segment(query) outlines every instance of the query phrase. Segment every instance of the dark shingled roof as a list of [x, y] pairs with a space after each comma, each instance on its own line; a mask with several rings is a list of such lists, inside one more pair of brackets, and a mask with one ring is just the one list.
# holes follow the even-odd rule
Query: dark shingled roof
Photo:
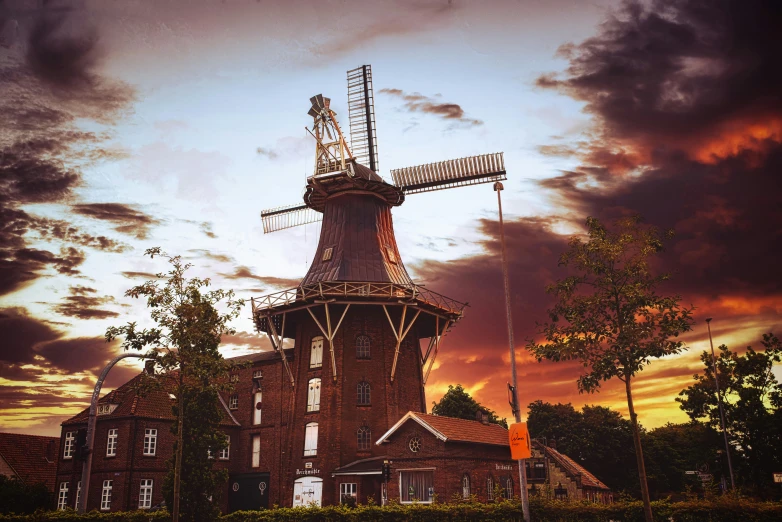
[[[355, 193], [347, 192], [332, 196], [326, 200], [319, 243], [311, 266], [300, 284], [305, 285], [320, 282], [347, 281], [389, 283], [411, 286], [412, 282], [404, 266], [396, 243], [390, 206], [382, 199], [370, 193]], [[331, 250], [330, 257], [323, 258], [327, 248]]]
[[54, 491], [60, 442], [59, 438], [42, 436], [8, 433], [0, 433], [0, 455], [22, 481], [28, 484], [43, 482], [50, 491]]
[[[170, 420], [174, 419], [171, 408], [172, 400], [169, 394], [174, 388], [174, 382], [170, 379], [163, 380], [163, 386], [150, 389], [140, 394], [141, 381], [146, 375], [142, 372], [131, 380], [114, 390], [99, 399], [99, 404], [118, 404], [114, 411], [108, 414], [101, 415], [97, 418], [136, 416], [140, 418], [165, 419]], [[89, 408], [86, 408], [78, 414], [62, 423], [64, 425], [86, 423], [89, 416]], [[223, 417], [220, 425], [229, 426], [240, 425], [230, 412], [222, 399], [223, 407]]]
[[560, 453], [555, 449], [549, 447], [545, 447], [540, 443], [533, 441], [537, 448], [545, 451], [547, 455], [555, 461], [560, 467], [564, 469], [566, 473], [574, 479], [580, 474], [582, 486], [607, 490], [611, 489], [582, 466], [569, 457]]
[[[231, 362], [242, 363], [251, 363], [268, 361], [281, 360], [281, 356], [278, 352], [269, 350], [270, 351], [262, 351], [240, 356], [233, 357], [226, 359]], [[293, 359], [295, 350], [292, 348], [285, 348], [284, 352], [289, 362]]]

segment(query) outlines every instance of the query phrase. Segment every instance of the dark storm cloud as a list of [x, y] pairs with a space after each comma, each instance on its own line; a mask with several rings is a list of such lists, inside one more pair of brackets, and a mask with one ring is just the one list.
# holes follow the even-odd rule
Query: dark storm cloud
[[[598, 35], [581, 43], [563, 46], [559, 54], [570, 61], [565, 72], [539, 78], [539, 87], [554, 89], [583, 102], [594, 126], [571, 142], [542, 143], [541, 153], [580, 159], [580, 166], [539, 183], [562, 212], [548, 220], [519, 220], [506, 223], [516, 345], [535, 335], [535, 321], [543, 321], [550, 302], [544, 291], [546, 284], [567, 274], [557, 266], [558, 255], [566, 249], [566, 239], [551, 228], [558, 221], [580, 229], [587, 216], [597, 216], [607, 222], [621, 216], [639, 213], [651, 224], [676, 230], [676, 236], [662, 257], [662, 269], [674, 275], [665, 291], [682, 295], [684, 304], [697, 304], [696, 320], [718, 312], [735, 325], [723, 333], [740, 336], [735, 324], [766, 324], [769, 330], [782, 325], [778, 304], [782, 298], [782, 278], [778, 269], [782, 248], [782, 215], [779, 204], [782, 187], [782, 71], [777, 64], [782, 47], [777, 28], [782, 26], [782, 4], [769, 2], [670, 0], [644, 3], [626, 2], [621, 12], [601, 26]], [[478, 397], [502, 406], [507, 369], [495, 361], [507, 350], [496, 222], [481, 223], [486, 253], [446, 263], [427, 261], [413, 268], [429, 287], [470, 303], [463, 320], [446, 340], [440, 367], [433, 375], [435, 382], [458, 382], [476, 386], [488, 382]], [[575, 397], [579, 366], [537, 364], [519, 347], [522, 396], [558, 401], [568, 393]], [[640, 394], [659, 403], [687, 385], [686, 378], [695, 368], [672, 368], [660, 361], [639, 380]], [[621, 401], [621, 391], [611, 385], [602, 391], [602, 399]]]
[[61, 315], [68, 317], [83, 319], [103, 319], [111, 317], [117, 317], [121, 314], [106, 308], [107, 305], [116, 305], [117, 303], [114, 297], [109, 295], [105, 296], [97, 296], [97, 289], [81, 286], [73, 286], [69, 288], [70, 295], [62, 298], [60, 302], [52, 307], [52, 310]]
[[58, 339], [62, 334], [48, 325], [30, 316], [25, 309], [20, 308], [0, 309], [0, 337], [3, 341], [0, 345], [0, 360], [4, 363], [31, 363], [34, 359], [33, 347], [41, 343]]
[[[88, 247], [108, 252], [121, 252], [128, 246], [107, 237], [92, 235], [64, 221], [29, 214], [20, 207], [33, 203], [61, 203], [75, 200], [74, 189], [82, 184], [82, 168], [117, 157], [118, 152], [104, 148], [103, 144], [110, 136], [109, 127], [123, 115], [133, 97], [132, 90], [126, 85], [108, 80], [95, 73], [101, 53], [96, 30], [90, 23], [91, 18], [77, 8], [79, 2], [48, 2], [38, 8], [28, 9], [22, 4], [6, 5], [3, 12], [18, 25], [18, 36], [27, 40], [9, 48], [0, 65], [0, 112], [3, 116], [3, 131], [0, 136], [0, 219], [0, 294], [11, 292], [46, 274], [46, 268], [52, 268], [61, 273], [78, 274], [76, 267], [84, 261], [85, 253], [77, 247]], [[76, 123], [80, 118], [98, 122], [105, 129], [88, 132], [78, 129]], [[43, 249], [37, 240], [55, 244]], [[52, 248], [60, 251], [60, 255], [53, 254]]]
[[86, 370], [95, 371], [101, 370], [110, 359], [116, 355], [113, 349], [114, 345], [107, 343], [103, 337], [83, 337], [79, 338], [60, 339], [43, 343], [36, 347], [36, 352], [46, 359], [47, 363], [54, 367], [67, 373], [72, 373]]
[[273, 287], [288, 288], [298, 286], [300, 279], [294, 279], [265, 276], [261, 276], [254, 274], [250, 268], [245, 266], [237, 266], [233, 273], [220, 273], [219, 275], [226, 279], [233, 280], [247, 280], [258, 281]]
[[72, 208], [75, 213], [85, 216], [113, 223], [116, 231], [133, 236], [137, 239], [146, 239], [152, 227], [160, 224], [161, 221], [139, 210], [134, 205], [130, 205], [117, 203], [85, 203], [74, 205]]
[[407, 111], [413, 113], [421, 113], [430, 114], [446, 120], [450, 120], [465, 124], [469, 126], [478, 126], [483, 124], [483, 121], [466, 117], [464, 109], [459, 104], [442, 102], [439, 99], [440, 95], [435, 95], [434, 98], [425, 96], [419, 93], [406, 93], [400, 89], [388, 88], [383, 88], [379, 92], [391, 96], [396, 97], [404, 101], [404, 106]]

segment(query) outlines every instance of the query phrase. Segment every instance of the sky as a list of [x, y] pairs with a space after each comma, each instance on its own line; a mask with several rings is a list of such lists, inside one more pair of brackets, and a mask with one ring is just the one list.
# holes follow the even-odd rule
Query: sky
[[[310, 264], [320, 230], [318, 224], [263, 235], [260, 210], [299, 202], [314, 160], [314, 143], [307, 135], [309, 96], [327, 95], [346, 130], [346, 70], [372, 64], [381, 175], [390, 180], [390, 169], [490, 152], [504, 152], [508, 174], [503, 195], [521, 400], [606, 405], [627, 414], [622, 383], [606, 383], [596, 395], [577, 393], [578, 364], [536, 362], [524, 348], [551, 304], [544, 287], [565, 275], [556, 264], [570, 237], [582, 233], [588, 215], [607, 221], [638, 213], [650, 224], [677, 232], [660, 263], [673, 277], [665, 289], [696, 308], [694, 329], [683, 337], [689, 350], [651, 363], [635, 380], [635, 407], [645, 428], [688, 420], [674, 400], [702, 367], [700, 355], [709, 345], [704, 318], [711, 317], [715, 343], [740, 349], [779, 329], [782, 318], [782, 176], [782, 133], [781, 6], [773, 1], [685, 0], [633, 1], [433, 0], [355, 1], [126, 0], [120, 1], [0, 0], [0, 430], [56, 436], [61, 422], [86, 406], [98, 372], [121, 349], [102, 338], [108, 326], [148, 321], [144, 303], [124, 296], [126, 290], [166, 268], [142, 254], [156, 245], [193, 263], [192, 272], [245, 299], [295, 286]], [[480, 402], [510, 418], [505, 386], [510, 378], [495, 193], [486, 185], [410, 196], [394, 213], [396, 236], [404, 262], [416, 282], [470, 305], [463, 320], [447, 336], [426, 387], [428, 403], [438, 400], [451, 384], [461, 384]], [[267, 339], [254, 332], [248, 307], [221, 348], [226, 357], [271, 348]], [[104, 390], [115, 388], [140, 370], [127, 360], [112, 370]]]

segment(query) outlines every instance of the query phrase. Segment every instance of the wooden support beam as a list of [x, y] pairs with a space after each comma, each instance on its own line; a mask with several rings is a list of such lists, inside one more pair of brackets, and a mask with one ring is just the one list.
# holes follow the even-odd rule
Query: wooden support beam
[[396, 344], [394, 357], [391, 372], [391, 382], [394, 382], [395, 373], [401, 344], [420, 314], [421, 310], [418, 308], [412, 320], [405, 329], [405, 321], [407, 308], [407, 304], [403, 306], [399, 327], [397, 330], [394, 325], [391, 319], [386, 306], [384, 304], [383, 308], [390, 325], [393, 333], [396, 340]]
[[270, 333], [269, 337], [274, 349], [280, 353], [286, 371], [289, 377], [292, 388], [295, 387], [295, 381], [291, 370], [288, 364], [287, 358], [286, 358], [282, 344], [284, 340], [284, 331], [286, 318], [286, 314], [283, 312], [282, 330], [280, 335], [277, 334], [276, 329], [273, 323], [271, 316], [265, 316], [269, 325]]
[[350, 304], [347, 304], [335, 328], [332, 331], [332, 327], [328, 302], [324, 302], [323, 305], [325, 309], [326, 319], [326, 328], [320, 323], [309, 307], [307, 310], [322, 333], [327, 340], [328, 340], [329, 346], [333, 380], [336, 381], [336, 372], [335, 355], [333, 345], [333, 339], [336, 336], [350, 306]]
[[434, 351], [423, 381], [425, 385], [426, 384], [431, 370], [435, 361], [441, 342], [442, 338], [450, 325], [450, 321], [446, 320], [445, 324], [441, 332], [436, 333], [436, 338], [434, 347]]

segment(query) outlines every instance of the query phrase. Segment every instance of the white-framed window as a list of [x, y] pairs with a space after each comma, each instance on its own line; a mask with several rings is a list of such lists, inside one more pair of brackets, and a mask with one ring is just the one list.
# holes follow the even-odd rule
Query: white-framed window
[[356, 337], [356, 359], [370, 359], [370, 349], [371, 341], [368, 335], [360, 335]]
[[106, 455], [108, 457], [112, 456], [116, 456], [117, 445], [118, 435], [118, 429], [114, 428], [108, 430]]
[[462, 497], [467, 500], [470, 496], [470, 479], [469, 474], [465, 473], [462, 478]]
[[493, 479], [491, 476], [487, 477], [487, 500], [494, 500], [494, 483]]
[[151, 508], [152, 504], [153, 479], [142, 479], [140, 482], [139, 500], [138, 507], [140, 509], [147, 509]]
[[231, 374], [230, 377], [230, 382], [235, 383], [235, 382], [239, 382], [239, 375], [237, 374]]
[[509, 500], [513, 498], [513, 481], [511, 477], [506, 477], [502, 484], [503, 489], [502, 492], [503, 497]]
[[226, 436], [226, 446], [219, 451], [218, 456], [219, 460], [229, 460], [230, 454], [230, 436]]
[[113, 482], [112, 480], [104, 480], [102, 489], [100, 510], [110, 510], [111, 506], [111, 502]]
[[97, 408], [97, 415], [106, 415], [111, 413], [115, 410], [118, 405], [116, 404], [99, 404]]
[[238, 395], [239, 394], [230, 396], [229, 401], [229, 408], [230, 410], [234, 410], [238, 409], [238, 403], [239, 399]]
[[340, 503], [350, 503], [355, 504], [357, 500], [357, 483], [341, 483], [340, 486]]
[[256, 468], [260, 467], [260, 435], [252, 435], [252, 467]]
[[309, 380], [308, 387], [308, 393], [307, 412], [315, 412], [319, 411], [320, 402], [321, 382], [321, 378], [314, 378]]
[[79, 509], [78, 508], [81, 501], [81, 481], [78, 481], [77, 486], [77, 491], [75, 504], [75, 508]]
[[357, 434], [357, 449], [360, 451], [365, 451], [370, 449], [371, 445], [371, 429], [367, 426], [363, 426], [358, 429]]
[[262, 370], [258, 369], [253, 371], [253, 379], [261, 379], [263, 378], [263, 374]]
[[65, 436], [63, 454], [63, 459], [72, 459], [74, 454], [75, 438], [76, 432], [66, 432]]
[[416, 502], [423, 503], [432, 503], [434, 494], [434, 470], [401, 470], [399, 476], [400, 490], [400, 502], [404, 504]]
[[143, 448], [143, 455], [148, 456], [154, 456], [156, 453], [157, 429], [145, 429], [145, 432]]
[[69, 482], [61, 482], [59, 488], [58, 492], [57, 509], [60, 510], [64, 510], [68, 507], [68, 502]]
[[371, 401], [371, 390], [370, 385], [367, 381], [363, 381], [358, 383], [357, 388], [357, 405], [370, 405]]
[[305, 437], [304, 456], [317, 456], [318, 434], [318, 422], [313, 422], [309, 423], [305, 426]]
[[324, 338], [321, 335], [312, 339], [311, 346], [310, 368], [318, 368], [322, 367], [323, 349]]
[[257, 425], [261, 424], [262, 414], [262, 391], [259, 390], [254, 393], [253, 412], [253, 424]]

